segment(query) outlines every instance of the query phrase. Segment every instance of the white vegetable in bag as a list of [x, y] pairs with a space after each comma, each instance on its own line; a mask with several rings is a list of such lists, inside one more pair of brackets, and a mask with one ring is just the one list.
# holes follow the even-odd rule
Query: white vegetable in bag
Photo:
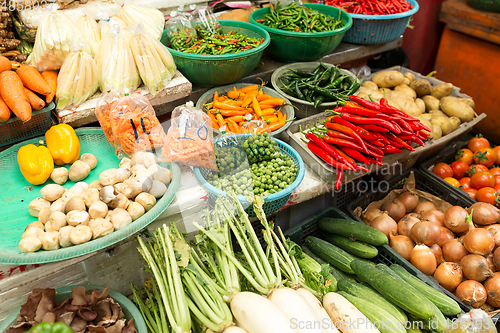
[[119, 18], [115, 17], [111, 17], [113, 18], [104, 21], [100, 21], [101, 27], [101, 39], [104, 39], [108, 34], [112, 30], [113, 26], [118, 25], [119, 27], [119, 31], [122, 32], [127, 26], [127, 25], [124, 21]]
[[158, 9], [136, 6], [130, 5], [123, 5], [121, 9], [116, 16], [124, 21], [128, 25], [143, 23], [145, 27], [145, 32], [160, 41], [163, 31], [165, 22], [164, 15]]
[[101, 37], [101, 32], [99, 27], [96, 21], [86, 15], [81, 15], [78, 19], [77, 23], [86, 38], [91, 50], [91, 54], [93, 57], [96, 55]]

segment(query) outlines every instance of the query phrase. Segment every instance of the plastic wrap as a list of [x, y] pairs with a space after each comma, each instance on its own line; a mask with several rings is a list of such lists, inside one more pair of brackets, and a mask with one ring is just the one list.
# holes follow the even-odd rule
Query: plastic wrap
[[91, 55], [84, 51], [85, 47], [84, 43], [75, 43], [72, 47], [72, 51], [65, 59], [58, 75], [57, 82], [56, 101], [57, 109], [62, 109], [69, 106], [77, 106], [81, 104], [96, 92], [98, 88], [98, 82], [97, 67], [95, 62]]
[[468, 313], [464, 313], [462, 314], [450, 324], [449, 328], [444, 333], [497, 333], [495, 325], [490, 317], [487, 313], [482, 310], [478, 309], [473, 309]]
[[110, 121], [109, 120], [111, 110], [115, 108], [116, 104], [126, 95], [123, 91], [113, 91], [104, 95], [98, 102], [95, 109], [96, 116], [105, 135], [109, 142], [113, 145], [113, 134]]
[[221, 33], [221, 26], [219, 22], [215, 17], [210, 7], [197, 10], [193, 13], [193, 25], [197, 32], [199, 38], [202, 39], [208, 37], [212, 37], [217, 34]]
[[172, 161], [195, 167], [200, 167], [212, 169], [216, 169], [212, 130], [211, 121], [208, 115], [201, 110], [193, 106], [192, 101], [183, 105], [177, 107], [172, 111], [171, 126], [167, 133], [167, 138], [161, 155], [161, 159], [167, 161]]
[[94, 57], [97, 53], [98, 48], [101, 37], [100, 29], [96, 21], [87, 15], [83, 15], [78, 19], [77, 23], [84, 35], [90, 47], [92, 53], [90, 54]]
[[144, 24], [146, 33], [150, 34], [150, 35], [160, 41], [163, 32], [164, 24], [164, 15], [157, 9], [138, 6], [128, 5], [123, 5], [121, 9], [116, 16], [124, 21], [127, 25], [131, 25], [140, 23]]
[[157, 40], [144, 32], [144, 27], [141, 23], [135, 30], [130, 39], [129, 43], [134, 59], [142, 80], [152, 95], [155, 95], [166, 87], [175, 75], [176, 67], [172, 56], [165, 46]]
[[179, 51], [184, 52], [186, 48], [191, 47], [197, 40], [197, 36], [196, 31], [191, 22], [191, 15], [181, 15], [172, 18], [165, 22], [165, 29], [167, 36], [169, 45], [168, 46], [174, 49]]
[[35, 43], [33, 51], [27, 60], [27, 63], [33, 66], [40, 71], [60, 69], [65, 59], [70, 52], [70, 46], [74, 43], [84, 43], [86, 52], [91, 53], [90, 46], [85, 43], [86, 39], [78, 27], [74, 20], [59, 11], [56, 11], [45, 16], [37, 30]]

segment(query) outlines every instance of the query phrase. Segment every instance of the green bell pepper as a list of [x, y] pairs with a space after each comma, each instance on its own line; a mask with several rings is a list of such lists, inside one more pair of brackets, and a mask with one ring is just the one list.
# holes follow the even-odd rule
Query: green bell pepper
[[61, 322], [57, 322], [53, 324], [47, 322], [44, 322], [37, 324], [31, 328], [28, 332], [29, 333], [73, 333], [72, 329], [66, 324]]

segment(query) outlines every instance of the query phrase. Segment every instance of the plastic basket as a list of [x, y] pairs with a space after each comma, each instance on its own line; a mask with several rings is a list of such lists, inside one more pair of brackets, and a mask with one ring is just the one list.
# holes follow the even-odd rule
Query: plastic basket
[[251, 23], [264, 29], [271, 35], [271, 42], [267, 50], [271, 55], [281, 61], [287, 62], [306, 61], [315, 61], [332, 52], [338, 46], [345, 34], [352, 27], [352, 19], [346, 12], [334, 7], [321, 4], [305, 4], [305, 6], [321, 13], [335, 17], [341, 16], [341, 20], [347, 24], [339, 29], [333, 31], [309, 33], [292, 32], [271, 28], [257, 22], [256, 20], [260, 19], [270, 11], [269, 7], [262, 8], [250, 14], [249, 19]]
[[[299, 154], [290, 146], [284, 142], [273, 137], [282, 153], [291, 158], [297, 169], [297, 173], [295, 181], [285, 189], [270, 195], [264, 197], [264, 202], [263, 209], [266, 215], [272, 214], [282, 208], [288, 200], [292, 192], [297, 188], [304, 178], [305, 171], [305, 167]], [[195, 176], [203, 188], [207, 191], [209, 199], [213, 204], [219, 195], [225, 196], [227, 192], [223, 192], [207, 182], [206, 177], [212, 170], [204, 168], [194, 168]], [[224, 136], [231, 145], [225, 147], [235, 147], [234, 142], [243, 143], [252, 134], [240, 134], [238, 135], [228, 135]], [[238, 200], [245, 206], [249, 205], [245, 210], [250, 217], [254, 217], [256, 216], [253, 208], [244, 196], [238, 195]], [[218, 142], [222, 140], [222, 136], [214, 140], [214, 145], [216, 146]]]
[[[173, 57], [177, 67], [188, 80], [197, 85], [208, 87], [226, 85], [240, 80], [249, 74], [258, 64], [262, 56], [264, 49], [270, 44], [270, 36], [264, 29], [246, 22], [219, 20], [224, 34], [233, 31], [238, 32], [250, 37], [265, 39], [260, 45], [253, 49], [247, 51], [223, 55], [210, 55], [192, 54], [178, 51], [168, 48]], [[168, 39], [164, 31], [161, 41], [164, 45], [168, 45]]]
[[0, 147], [3, 146], [16, 143], [28, 139], [45, 134], [45, 133], [51, 126], [51, 111], [55, 108], [55, 104], [52, 102], [47, 106], [40, 110], [34, 111], [30, 121], [24, 123], [17, 117], [13, 117], [4, 123], [0, 123]]
[[419, 3], [414, 0], [407, 0], [413, 5], [413, 9], [403, 13], [387, 15], [371, 15], [349, 14], [352, 18], [353, 23], [349, 31], [346, 32], [343, 38], [343, 42], [354, 44], [367, 45], [384, 44], [397, 39], [403, 34], [408, 24], [410, 17], [419, 11]]

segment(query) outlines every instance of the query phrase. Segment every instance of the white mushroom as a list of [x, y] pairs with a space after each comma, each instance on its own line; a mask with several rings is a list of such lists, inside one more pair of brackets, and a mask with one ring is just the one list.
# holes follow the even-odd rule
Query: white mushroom
[[80, 182], [75, 183], [75, 187], [77, 185], [82, 187], [84, 191], [88, 189], [89, 185], [88, 183], [87, 185], [87, 183], [83, 181], [78, 181]]
[[129, 171], [131, 167], [130, 162], [131, 160], [128, 158], [124, 158], [120, 161], [119, 166], [121, 168], [129, 169]]
[[154, 173], [152, 177], [153, 179], [154, 180], [159, 181], [166, 185], [170, 185], [168, 184], [170, 183], [172, 178], [171, 171], [168, 169], [164, 168], [160, 168], [159, 170]]
[[43, 223], [39, 221], [36, 221], [31, 223], [26, 226], [25, 230], [26, 232], [29, 228], [33, 228], [33, 227], [42, 229], [43, 231], [44, 229], [44, 225]]
[[58, 231], [63, 227], [67, 225], [67, 219], [65, 214], [61, 212], [57, 211], [50, 215], [49, 221], [45, 224], [45, 227], [46, 231]]
[[107, 204], [108, 203], [113, 199], [115, 198], [115, 190], [113, 186], [109, 185], [110, 186], [104, 186], [100, 191], [100, 195], [99, 197], [101, 201]]
[[86, 210], [86, 206], [82, 198], [80, 197], [72, 197], [66, 202], [65, 209], [66, 214], [71, 211], [76, 210]]
[[131, 202], [127, 209], [127, 211], [130, 215], [133, 221], [137, 220], [140, 217], [145, 214], [145, 210], [144, 208], [140, 203], [136, 202]]
[[163, 196], [167, 190], [167, 188], [165, 184], [159, 181], [155, 180], [153, 180], [151, 190], [150, 188], [149, 193], [155, 197], [155, 198], [159, 198]]
[[131, 176], [131, 172], [127, 169], [125, 168], [121, 168], [117, 169], [117, 183], [123, 182]]
[[76, 183], [76, 184], [63, 194], [62, 198], [64, 201], [68, 201], [71, 198], [76, 196], [80, 197], [86, 189], [86, 183], [80, 182]]
[[113, 211], [114, 210], [108, 210], [108, 212], [104, 218], [106, 220], [111, 221], [111, 215]]
[[62, 185], [66, 183], [68, 179], [69, 173], [69, 172], [66, 168], [62, 167], [58, 168], [55, 168], [52, 172], [50, 178], [57, 184]]
[[49, 201], [43, 198], [39, 197], [32, 200], [29, 205], [28, 210], [28, 211], [31, 216], [38, 217], [41, 210], [45, 208], [50, 208], [51, 204]]
[[45, 232], [40, 238], [42, 244], [42, 248], [45, 250], [55, 250], [59, 249], [60, 245], [59, 244], [59, 232], [57, 231], [53, 231], [49, 232]]
[[19, 243], [19, 248], [21, 252], [26, 253], [35, 252], [39, 250], [42, 246], [42, 242], [39, 238], [31, 236], [30, 237], [26, 237], [21, 239]]
[[105, 203], [101, 201], [96, 201], [98, 202], [94, 202], [89, 208], [88, 212], [91, 218], [94, 219], [101, 218], [105, 218], [108, 212], [108, 207]]
[[40, 192], [41, 196], [45, 199], [51, 202], [56, 200], [62, 197], [62, 196], [65, 192], [65, 189], [60, 185], [54, 184], [50, 184], [45, 186], [40, 190]]
[[43, 208], [39, 213], [38, 220], [43, 224], [44, 224], [49, 221], [49, 220], [51, 213], [50, 208]]
[[99, 176], [99, 180], [102, 186], [108, 186], [113, 185], [119, 182], [118, 179], [118, 169], [112, 168], [113, 169], [108, 169], [102, 172]]
[[77, 182], [86, 179], [90, 173], [91, 169], [91, 167], [86, 163], [79, 160], [76, 160], [72, 165], [69, 170], [69, 179], [75, 182]]
[[100, 193], [98, 189], [94, 188], [87, 188], [89, 189], [85, 190], [81, 197], [82, 197], [83, 200], [87, 208], [88, 208], [95, 202], [100, 200]]
[[22, 234], [21, 238], [31, 237], [35, 237], [40, 238], [44, 233], [44, 229], [37, 227], [29, 227], [31, 228], [27, 228], [25, 232]]
[[158, 161], [156, 157], [153, 153], [145, 152], [136, 152], [132, 157], [130, 163], [132, 167], [136, 165], [143, 165], [147, 168], [153, 164], [156, 164]]
[[142, 185], [142, 192], [149, 192], [150, 188], [151, 189], [153, 182], [153, 180], [151, 176], [147, 176], [149, 177], [138, 178], [138, 180]]
[[149, 177], [150, 175], [150, 174], [147, 168], [142, 165], [137, 165], [133, 167], [132, 166], [131, 171], [133, 176], [138, 179], [141, 178]]
[[140, 193], [135, 199], [135, 203], [136, 202], [142, 205], [146, 211], [146, 212], [150, 210], [156, 203], [156, 198], [152, 195], [148, 193], [142, 192], [144, 193]]
[[61, 247], [69, 247], [73, 245], [70, 238], [71, 232], [76, 228], [72, 226], [65, 226], [59, 230], [59, 243]]
[[150, 165], [147, 169], [151, 177], [156, 171], [157, 171], [161, 168], [159, 164], [154, 164]]
[[96, 167], [97, 163], [97, 159], [93, 154], [89, 153], [83, 153], [85, 154], [81, 155], [80, 160], [88, 165], [89, 165], [92, 170]]
[[124, 209], [120, 208], [117, 208], [113, 210], [111, 214], [111, 218], [110, 222], [112, 223], [115, 230], [119, 230], [126, 227], [127, 226], [132, 222], [132, 219], [129, 213]]
[[54, 201], [50, 207], [50, 212], [51, 214], [56, 211], [65, 213], [65, 208], [66, 202], [64, 199], [64, 195], [63, 198], [57, 199], [59, 200]]
[[120, 193], [119, 193], [108, 203], [108, 207], [112, 209], [119, 208], [126, 209], [128, 206], [130, 202], [130, 201], [124, 194]]
[[71, 231], [70, 235], [70, 239], [73, 244], [78, 245], [76, 244], [81, 244], [87, 242], [92, 239], [92, 233], [91, 229], [87, 226], [83, 225], [78, 225]]
[[67, 224], [72, 226], [83, 225], [88, 225], [90, 219], [89, 215], [86, 211], [82, 210], [73, 210], [68, 213], [66, 217]]
[[132, 199], [142, 192], [142, 183], [138, 180], [135, 178], [130, 178], [121, 183], [119, 183], [115, 185], [115, 192], [121, 193], [125, 195], [127, 198]]
[[92, 220], [89, 224], [90, 229], [92, 230], [93, 238], [94, 239], [111, 234], [114, 230], [113, 224], [107, 220], [106, 220], [102, 218], [97, 218], [99, 219]]
[[94, 188], [100, 191], [101, 190], [103, 186], [101, 184], [99, 180], [95, 180], [97, 181], [94, 181], [90, 183], [88, 188], [91, 189], [89, 188]]

